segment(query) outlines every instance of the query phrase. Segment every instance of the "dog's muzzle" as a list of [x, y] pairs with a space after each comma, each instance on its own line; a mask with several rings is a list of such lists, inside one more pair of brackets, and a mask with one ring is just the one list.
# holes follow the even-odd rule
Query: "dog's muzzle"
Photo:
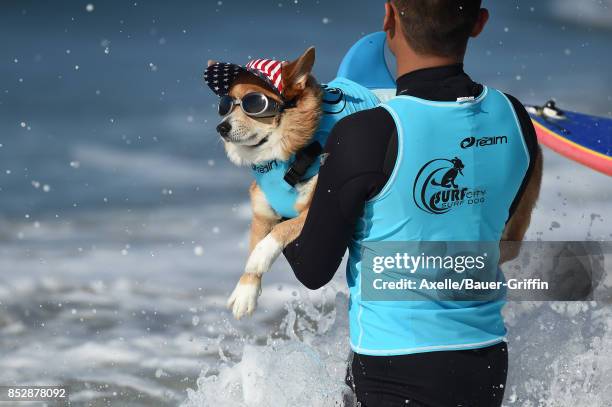
[[230, 132], [232, 128], [231, 124], [227, 121], [222, 121], [216, 128], [217, 131], [223, 139], [228, 140], [230, 136]]

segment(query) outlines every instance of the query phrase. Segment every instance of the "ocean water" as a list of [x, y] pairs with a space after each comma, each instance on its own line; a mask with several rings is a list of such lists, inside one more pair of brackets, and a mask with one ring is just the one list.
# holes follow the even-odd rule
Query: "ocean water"
[[[255, 7], [245, 1], [76, 1], [48, 2], [4, 0], [0, 8], [0, 385], [63, 384], [70, 386], [72, 406], [334, 406], [351, 397], [342, 384], [347, 354], [346, 291], [342, 269], [328, 287], [313, 293], [301, 288], [282, 258], [265, 278], [259, 309], [251, 319], [235, 322], [224, 305], [246, 261], [249, 214], [246, 171], [229, 165], [215, 133], [214, 99], [202, 83], [201, 74], [208, 58], [243, 63], [255, 55], [292, 59], [310, 45], [317, 46], [316, 76], [322, 81], [331, 80], [343, 54], [356, 39], [381, 27], [382, 2], [262, 1]], [[465, 65], [476, 79], [512, 93], [526, 103], [540, 103], [554, 97], [562, 107], [612, 117], [612, 53], [612, 9], [609, 1], [516, 1], [487, 1], [493, 17], [484, 35], [473, 43]], [[612, 342], [612, 309], [602, 303], [510, 303], [506, 309], [512, 362], [505, 406], [611, 406]], [[527, 238], [533, 240], [612, 240], [611, 179], [545, 150], [545, 172], [542, 193]]]

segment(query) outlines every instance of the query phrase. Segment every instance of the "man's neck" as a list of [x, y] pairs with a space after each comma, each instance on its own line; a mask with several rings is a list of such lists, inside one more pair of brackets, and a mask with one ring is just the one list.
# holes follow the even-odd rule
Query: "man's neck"
[[463, 62], [463, 58], [451, 57], [444, 57], [429, 55], [419, 55], [412, 52], [408, 53], [401, 53], [401, 56], [397, 58], [397, 62], [396, 79], [411, 72], [423, 69], [432, 68], [457, 64]]

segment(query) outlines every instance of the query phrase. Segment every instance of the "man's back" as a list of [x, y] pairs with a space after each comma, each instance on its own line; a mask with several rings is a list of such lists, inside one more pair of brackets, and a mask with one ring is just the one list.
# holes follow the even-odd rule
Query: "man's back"
[[[478, 97], [463, 97], [451, 102], [436, 102], [405, 95], [397, 97], [382, 105], [393, 118], [397, 132], [398, 145], [396, 162], [391, 176], [379, 194], [365, 203], [363, 214], [357, 222], [347, 268], [347, 276], [351, 297], [349, 316], [351, 331], [351, 344], [355, 352], [368, 355], [398, 355], [437, 350], [474, 349], [503, 341], [506, 332], [501, 314], [503, 301], [472, 301], [468, 298], [455, 302], [443, 301], [425, 291], [412, 294], [412, 300], [394, 301], [395, 293], [374, 301], [368, 297], [373, 273], [369, 260], [374, 257], [391, 258], [402, 242], [408, 242], [406, 249], [414, 251], [413, 242], [493, 242], [486, 247], [488, 268], [478, 272], [480, 278], [493, 282], [498, 281], [499, 244], [510, 209], [529, 167], [529, 152], [514, 111], [507, 97], [495, 89], [484, 88]], [[435, 266], [427, 268], [422, 265], [416, 272], [419, 277], [435, 281], [445, 270]], [[424, 245], [413, 255], [439, 256], [439, 245], [428, 246]], [[375, 278], [395, 282], [397, 269], [378, 272]], [[364, 253], [371, 254], [366, 262], [362, 257]], [[453, 254], [451, 250], [445, 250], [444, 256]]]

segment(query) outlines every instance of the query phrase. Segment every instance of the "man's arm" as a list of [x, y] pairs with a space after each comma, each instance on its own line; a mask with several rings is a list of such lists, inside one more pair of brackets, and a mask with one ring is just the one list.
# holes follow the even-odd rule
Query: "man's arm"
[[332, 279], [340, 264], [351, 239], [357, 221], [362, 214], [365, 202], [382, 190], [388, 179], [396, 159], [396, 142], [389, 142], [396, 135], [394, 122], [385, 109], [376, 108], [351, 115], [340, 121], [332, 130], [324, 150], [327, 156], [324, 164], [321, 168], [308, 215], [300, 236], [285, 249], [284, 253], [296, 276], [300, 282], [310, 289], [317, 289], [325, 285]]
[[507, 222], [502, 236], [502, 240], [500, 258], [500, 264], [513, 259], [517, 257], [520, 251], [520, 243], [508, 244], [502, 242], [522, 242], [531, 220], [531, 215], [539, 195], [542, 180], [543, 162], [542, 152], [537, 142], [537, 137], [536, 132], [530, 117], [522, 104], [514, 97], [507, 95], [511, 102], [514, 108], [520, 123], [522, 131], [530, 156], [530, 162], [528, 170], [520, 189], [514, 201], [510, 211], [510, 216]]

